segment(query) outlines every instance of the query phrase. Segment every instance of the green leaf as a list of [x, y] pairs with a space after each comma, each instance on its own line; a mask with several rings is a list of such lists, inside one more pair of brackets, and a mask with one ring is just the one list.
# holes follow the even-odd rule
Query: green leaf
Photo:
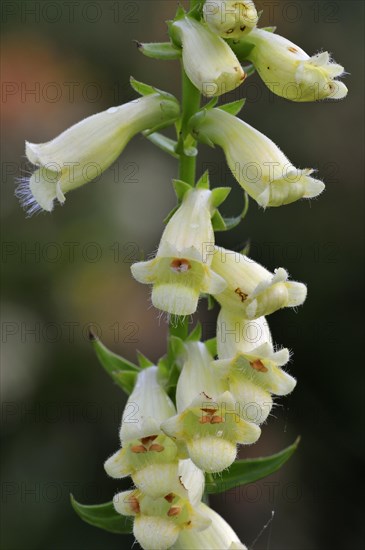
[[234, 116], [236, 116], [242, 109], [246, 101], [245, 97], [244, 99], [242, 99], [219, 106], [218, 109], [222, 110]]
[[147, 368], [151, 366], [154, 366], [154, 363], [149, 360], [146, 356], [139, 351], [137, 349], [137, 358], [141, 369]]
[[150, 58], [162, 60], [176, 60], [181, 58], [181, 49], [177, 48], [173, 44], [169, 42], [159, 43], [141, 43], [136, 41], [137, 46], [140, 52], [146, 56]]
[[144, 136], [155, 145], [165, 152], [173, 156], [174, 158], [179, 159], [179, 156], [176, 151], [177, 142], [157, 132], [152, 133], [148, 132], [143, 132]]
[[190, 334], [188, 335], [187, 340], [188, 341], [199, 341], [201, 340], [202, 332], [202, 326], [200, 322], [198, 322]]
[[115, 534], [125, 534], [132, 533], [133, 529], [133, 521], [131, 518], [123, 516], [116, 512], [112, 502], [110, 502], [98, 505], [83, 505], [77, 502], [72, 495], [70, 495], [71, 505], [80, 518], [87, 523], [94, 526]]
[[218, 208], [226, 199], [231, 191], [231, 187], [219, 187], [212, 190], [212, 205], [216, 208]]
[[199, 189], [210, 189], [209, 174], [208, 170], [206, 170], [199, 179], [197, 183], [196, 184], [196, 188]]
[[182, 201], [184, 196], [186, 192], [192, 189], [191, 185], [181, 180], [175, 179], [173, 181], [173, 186], [177, 197], [179, 201]]
[[120, 387], [128, 394], [132, 392], [139, 370], [135, 364], [109, 350], [91, 331], [89, 337], [99, 361], [105, 370]]
[[210, 474], [206, 476], [206, 491], [210, 494], [223, 492], [241, 485], [252, 483], [269, 475], [281, 468], [283, 465], [291, 456], [297, 448], [300, 440], [299, 436], [294, 443], [280, 452], [270, 456], [261, 458], [240, 460], [234, 462], [228, 470], [225, 470], [218, 475], [214, 475]]

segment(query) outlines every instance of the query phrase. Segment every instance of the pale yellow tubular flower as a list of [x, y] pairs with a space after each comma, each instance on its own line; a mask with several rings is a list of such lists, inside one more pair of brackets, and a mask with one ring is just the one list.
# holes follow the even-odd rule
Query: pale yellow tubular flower
[[216, 246], [213, 258], [212, 267], [227, 283], [226, 289], [215, 297], [222, 307], [246, 319], [251, 320], [274, 312], [285, 307], [295, 307], [303, 304], [306, 298], [307, 292], [306, 284], [288, 280], [288, 273], [282, 268], [276, 269], [274, 274], [245, 255]]
[[248, 59], [252, 62], [265, 83], [273, 93], [290, 100], [300, 102], [306, 102], [315, 101], [327, 98], [332, 99], [343, 99], [347, 94], [348, 90], [344, 83], [336, 79], [344, 74], [344, 68], [332, 60], [328, 52], [321, 52], [311, 57], [298, 46], [280, 35], [256, 28], [250, 33], [248, 41], [255, 46], [248, 55]]
[[215, 33], [225, 38], [231, 38], [238, 39], [246, 35], [255, 27], [258, 21], [258, 15], [253, 0], [247, 0], [243, 1], [235, 0], [206, 0], [203, 7], [203, 16], [209, 28]]
[[189, 315], [196, 311], [200, 293], [220, 293], [225, 287], [225, 281], [211, 270], [210, 265], [213, 257], [209, 252], [214, 246], [214, 233], [211, 220], [212, 211], [212, 191], [205, 189], [192, 189], [185, 194], [181, 205], [169, 221], [161, 238], [160, 244], [155, 258], [149, 261], [135, 263], [131, 267], [132, 274], [136, 280], [142, 283], [153, 285], [152, 294], [152, 302], [155, 307], [170, 314], [181, 315]]
[[172, 23], [172, 32], [176, 34], [182, 46], [182, 56], [184, 68], [187, 75], [196, 88], [204, 95], [208, 97], [218, 96], [228, 92], [239, 86], [245, 80], [245, 74], [240, 63], [232, 50], [225, 41], [214, 33], [203, 23], [199, 22], [189, 16], [185, 16]]
[[160, 428], [161, 422], [176, 414], [175, 407], [158, 381], [158, 368], [153, 366], [142, 370], [138, 376], [136, 385], [128, 400], [124, 411], [120, 435], [122, 448], [109, 458], [104, 465], [106, 471], [111, 477], [120, 478], [131, 475], [136, 486], [146, 494], [154, 498], [163, 496], [172, 491], [181, 488], [178, 479], [178, 469], [179, 463], [177, 446], [174, 441], [163, 433]]
[[253, 321], [246, 321], [223, 307], [219, 314], [217, 324], [217, 349], [219, 359], [213, 362], [212, 366], [223, 381], [227, 382], [230, 391], [240, 405], [240, 414], [245, 420], [259, 424], [266, 420], [273, 406], [272, 394], [281, 396], [286, 395], [292, 391], [296, 384], [296, 380], [281, 368], [289, 361], [289, 351], [285, 348], [275, 351], [273, 346], [270, 332], [264, 317]]
[[56, 198], [62, 205], [65, 200], [65, 194], [93, 180], [103, 172], [115, 161], [131, 138], [141, 131], [157, 126], [174, 122], [179, 117], [179, 106], [177, 101], [171, 96], [154, 93], [117, 107], [112, 107], [105, 111], [91, 116], [72, 126], [55, 138], [47, 143], [37, 144], [26, 142], [26, 156], [31, 163], [39, 167], [32, 175], [29, 180], [24, 180], [20, 185], [17, 191], [17, 195], [30, 215], [40, 210], [52, 211]]
[[220, 515], [202, 502], [198, 508], [201, 512], [211, 519], [211, 525], [206, 529], [201, 532], [184, 530], [180, 534], [177, 540], [170, 550], [247, 550], [246, 546], [242, 544], [235, 532], [230, 526]]
[[260, 435], [260, 430], [257, 426], [242, 419], [239, 413], [239, 408], [228, 388], [228, 383], [221, 380], [212, 367], [212, 358], [203, 343], [197, 342], [186, 343], [187, 357], [177, 384], [177, 408], [179, 414], [162, 423], [161, 428], [169, 436], [185, 443], [188, 452], [191, 459], [201, 470], [212, 473], [221, 471], [231, 465], [235, 459], [237, 452], [237, 444], [250, 444], [255, 442]]
[[324, 184], [319, 180], [312, 177], [313, 169], [296, 169], [284, 154], [269, 138], [243, 121], [221, 109], [208, 109], [203, 115], [200, 113], [191, 119], [191, 131], [196, 138], [222, 147], [229, 167], [237, 181], [250, 196], [262, 207], [279, 206], [292, 203], [302, 198], [313, 198], [319, 195], [325, 188]]
[[157, 498], [152, 498], [139, 490], [122, 492], [116, 495], [113, 500], [116, 511], [122, 515], [134, 516], [133, 533], [139, 543], [144, 550], [166, 550], [174, 544], [183, 531], [192, 532], [208, 529], [212, 520], [205, 510], [201, 510], [199, 504], [204, 488], [204, 474], [189, 460], [179, 462], [178, 481], [183, 490], [183, 494], [171, 491], [163, 497]]

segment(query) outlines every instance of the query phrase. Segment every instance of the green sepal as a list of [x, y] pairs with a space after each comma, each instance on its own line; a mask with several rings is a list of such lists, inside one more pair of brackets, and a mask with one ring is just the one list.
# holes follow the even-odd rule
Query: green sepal
[[203, 7], [205, 0], [201, 0], [200, 2], [196, 3], [193, 7], [188, 13], [188, 15], [192, 17], [198, 21], [200, 21], [202, 17], [202, 13]]
[[247, 193], [245, 191], [244, 196], [244, 208], [242, 212], [239, 216], [227, 218], [224, 218], [217, 210], [214, 214], [212, 218], [213, 227], [215, 231], [225, 231], [230, 230], [236, 227], [245, 217], [247, 213], [249, 205], [249, 198]]
[[165, 152], [168, 153], [178, 160], [179, 157], [176, 151], [177, 142], [157, 132], [152, 133], [148, 132], [143, 132], [144, 136], [155, 145]]
[[161, 100], [163, 98], [177, 101], [175, 97], [171, 94], [165, 91], [159, 89], [155, 87], [136, 80], [132, 75], [130, 78], [130, 85], [138, 94], [142, 96], [146, 96], [157, 93], [161, 95]]
[[248, 256], [250, 252], [251, 244], [250, 240], [247, 240], [247, 241], [243, 248], [240, 252], [243, 256], [244, 255]]
[[90, 333], [90, 340], [98, 358], [101, 364], [105, 370], [118, 385], [122, 388], [125, 393], [130, 394], [133, 390], [137, 376], [139, 371], [138, 366], [109, 350], [94, 334]]
[[222, 110], [234, 116], [238, 115], [242, 109], [246, 101], [245, 97], [242, 99], [219, 106], [218, 109]]
[[214, 108], [218, 102], [218, 97], [213, 97], [209, 102], [204, 105], [204, 109], [208, 110]]
[[227, 227], [224, 219], [218, 210], [216, 210], [213, 215], [211, 219], [214, 232], [215, 231], [226, 231]]
[[172, 316], [169, 325], [169, 333], [171, 336], [175, 336], [179, 338], [184, 341], [187, 338], [188, 334], [188, 323], [189, 321], [187, 317], [176, 316]]
[[110, 502], [98, 505], [83, 505], [77, 502], [74, 497], [70, 495], [71, 504], [74, 510], [82, 520], [91, 525], [115, 534], [128, 534], [133, 532], [133, 522], [132, 518], [123, 516], [116, 511], [112, 502]]
[[178, 6], [177, 11], [173, 20], [170, 20], [166, 21], [169, 36], [172, 42], [177, 48], [181, 48], [181, 43], [180, 38], [177, 31], [176, 30], [173, 25], [174, 22], [179, 20], [186, 16], [186, 12], [182, 5], [178, 3]]
[[199, 189], [209, 189], [210, 187], [209, 174], [208, 170], [206, 170], [199, 179], [196, 184], [196, 188]]
[[215, 337], [212, 338], [207, 340], [204, 343], [210, 354], [214, 359], [217, 355], [217, 338]]
[[174, 179], [173, 182], [173, 186], [177, 197], [180, 202], [182, 201], [186, 193], [187, 192], [192, 189], [192, 186], [186, 182], [182, 181], [183, 180]]
[[141, 82], [136, 80], [134, 77], [130, 77], [130, 84], [131, 86], [139, 95], [144, 96], [154, 94], [157, 92], [156, 88], [150, 85]]
[[121, 387], [126, 394], [129, 395], [131, 394], [134, 388], [136, 381], [138, 373], [131, 371], [123, 370], [125, 371], [117, 371], [111, 374], [111, 376], [114, 382]]
[[275, 33], [277, 28], [276, 26], [266, 26], [268, 27], [263, 27], [259, 30], [263, 30], [268, 32]]
[[212, 190], [212, 205], [213, 207], [218, 208], [226, 199], [231, 191], [231, 187], [219, 187]]
[[235, 461], [229, 469], [225, 470], [218, 475], [206, 474], [206, 492], [209, 494], [223, 492], [239, 486], [254, 482], [267, 476], [280, 469], [284, 464], [292, 455], [299, 445], [300, 438], [299, 436], [293, 444], [279, 452], [271, 456], [253, 459], [247, 459]]
[[242, 67], [246, 75], [246, 77], [250, 77], [251, 76], [256, 72], [256, 68], [255, 68], [254, 64], [250, 64]]
[[139, 351], [137, 349], [137, 357], [140, 368], [143, 369], [153, 366], [154, 366], [154, 363], [151, 361], [143, 354]]
[[176, 205], [169, 213], [165, 218], [164, 217], [163, 223], [167, 224], [178, 209], [179, 207], [179, 205]]
[[139, 51], [147, 57], [160, 60], [176, 60], [181, 58], [181, 48], [178, 48], [170, 42], [156, 43], [141, 43], [137, 41], [136, 42]]
[[200, 341], [202, 336], [202, 326], [200, 322], [198, 322], [194, 328], [188, 336], [186, 340], [191, 342]]
[[[194, 138], [207, 145], [214, 148], [215, 146], [213, 142], [209, 138], [203, 134], [199, 133], [199, 126], [204, 119], [206, 115], [206, 109], [204, 108], [198, 112], [191, 117], [188, 123], [188, 129], [190, 133], [194, 136]], [[197, 128], [197, 132], [194, 132], [194, 128]]]
[[185, 355], [185, 351], [184, 342], [181, 338], [177, 336], [172, 335], [169, 337], [168, 348], [168, 361], [172, 364], [181, 358], [181, 356]]
[[255, 45], [247, 41], [243, 40], [228, 39], [227, 41], [233, 51], [237, 57], [239, 61], [245, 61], [248, 57], [250, 53], [255, 46]]

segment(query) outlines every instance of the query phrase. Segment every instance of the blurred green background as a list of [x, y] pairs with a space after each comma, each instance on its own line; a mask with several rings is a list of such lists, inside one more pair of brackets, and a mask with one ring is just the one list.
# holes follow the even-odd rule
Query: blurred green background
[[[69, 492], [84, 504], [109, 501], [115, 492], [129, 486], [129, 482], [107, 479], [102, 462], [118, 448], [118, 429], [125, 398], [100, 367], [86, 338], [90, 324], [108, 346], [133, 360], [137, 348], [154, 360], [164, 353], [167, 325], [150, 304], [149, 289], [131, 280], [129, 264], [155, 250], [163, 227], [162, 220], [175, 203], [170, 180], [176, 176], [176, 164], [141, 136], [129, 144], [117, 163], [96, 181], [68, 195], [65, 206], [27, 220], [14, 195], [14, 180], [31, 172], [24, 155], [24, 139], [37, 143], [47, 141], [81, 118], [136, 97], [127, 83], [130, 75], [179, 95], [180, 76], [178, 62], [161, 63], [140, 56], [132, 40], [159, 41], [166, 39], [165, 21], [174, 15], [176, 1], [4, 1], [2, 7], [2, 211], [2, 429], [2, 550], [130, 548], [134, 539], [111, 535], [82, 523], [69, 506]], [[212, 498], [212, 503], [230, 522], [249, 547], [274, 511], [274, 520], [254, 545], [255, 550], [317, 550], [361, 547], [361, 461], [362, 373], [360, 348], [362, 332], [363, 232], [363, 2], [280, 2], [262, 1], [256, 7], [264, 9], [262, 25], [278, 25], [278, 31], [312, 54], [326, 48], [347, 70], [348, 98], [341, 102], [293, 104], [270, 94], [256, 74], [226, 99], [248, 98], [242, 117], [274, 140], [297, 167], [315, 166], [328, 186], [320, 199], [262, 212], [252, 201], [245, 222], [228, 234], [218, 234], [218, 243], [237, 250], [250, 238], [252, 257], [271, 269], [283, 265], [295, 280], [306, 281], [310, 293], [303, 309], [278, 312], [269, 319], [275, 342], [294, 350], [291, 371], [299, 380], [295, 393], [279, 402], [256, 445], [241, 451], [241, 457], [271, 454], [290, 444], [299, 433], [303, 437], [299, 450], [280, 472], [258, 483]], [[225, 165], [222, 152], [202, 146], [198, 172], [210, 167], [213, 184], [234, 186], [224, 213], [237, 214], [242, 194]], [[208, 312], [203, 302], [200, 311], [205, 337], [213, 336], [216, 311]]]

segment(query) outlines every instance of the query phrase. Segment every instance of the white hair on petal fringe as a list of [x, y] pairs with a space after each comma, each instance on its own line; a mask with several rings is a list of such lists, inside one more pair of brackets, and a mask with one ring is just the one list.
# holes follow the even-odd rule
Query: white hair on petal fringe
[[35, 215], [40, 213], [43, 209], [36, 200], [30, 188], [30, 176], [24, 176], [16, 179], [17, 186], [15, 190], [15, 195], [19, 200], [21, 206], [26, 212], [26, 217], [29, 218]]

